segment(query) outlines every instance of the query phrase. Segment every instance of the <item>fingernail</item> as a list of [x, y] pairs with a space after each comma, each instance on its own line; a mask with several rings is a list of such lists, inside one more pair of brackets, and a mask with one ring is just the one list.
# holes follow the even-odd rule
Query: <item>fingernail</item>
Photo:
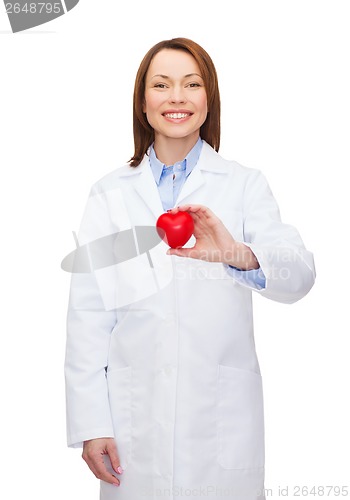
[[117, 469], [116, 469], [119, 474], [122, 474], [123, 472], [123, 470], [121, 466], [118, 466]]
[[114, 485], [119, 487], [120, 485], [120, 483], [113, 483]]

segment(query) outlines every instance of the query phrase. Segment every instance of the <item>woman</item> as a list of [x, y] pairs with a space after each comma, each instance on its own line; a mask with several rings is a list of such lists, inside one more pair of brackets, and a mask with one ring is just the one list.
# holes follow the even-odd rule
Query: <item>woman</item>
[[68, 316], [66, 367], [68, 446], [83, 447], [83, 457], [92, 471], [101, 481], [101, 500], [132, 500], [206, 496], [236, 500], [264, 499], [264, 427], [261, 377], [254, 344], [252, 310], [252, 291], [279, 302], [292, 303], [302, 298], [313, 286], [315, 274], [312, 254], [306, 250], [296, 229], [281, 222], [278, 207], [263, 175], [258, 171], [221, 158], [218, 153], [220, 138], [220, 102], [216, 71], [208, 54], [192, 40], [179, 38], [158, 43], [145, 55], [136, 78], [134, 96], [134, 155], [128, 164], [105, 176], [93, 186], [79, 233], [79, 245], [92, 242], [104, 236], [116, 234], [116, 248], [126, 230], [155, 226], [158, 217], [165, 211], [187, 211], [194, 220], [194, 235], [182, 249], [169, 249], [163, 241], [133, 258], [83, 274], [73, 273]]

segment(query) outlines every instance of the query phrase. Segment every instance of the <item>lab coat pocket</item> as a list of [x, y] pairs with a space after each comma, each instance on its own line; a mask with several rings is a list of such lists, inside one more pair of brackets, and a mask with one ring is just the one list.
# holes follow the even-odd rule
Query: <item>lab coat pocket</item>
[[132, 373], [130, 365], [122, 368], [117, 368], [107, 371], [107, 376], [109, 396], [111, 414], [114, 428], [115, 439], [121, 465], [123, 469], [126, 468], [130, 460], [131, 450], [131, 377]]
[[264, 467], [264, 425], [262, 379], [260, 373], [235, 368], [230, 366], [218, 365], [217, 392], [217, 418], [218, 462], [224, 469], [248, 469]]

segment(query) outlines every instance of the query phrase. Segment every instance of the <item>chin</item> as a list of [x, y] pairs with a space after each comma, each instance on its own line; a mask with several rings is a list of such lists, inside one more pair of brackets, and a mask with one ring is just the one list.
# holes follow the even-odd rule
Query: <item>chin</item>
[[175, 139], [184, 139], [189, 137], [195, 134], [199, 131], [195, 130], [196, 131], [191, 130], [189, 131], [180, 130], [176, 131], [165, 131], [162, 133], [160, 134], [168, 138]]

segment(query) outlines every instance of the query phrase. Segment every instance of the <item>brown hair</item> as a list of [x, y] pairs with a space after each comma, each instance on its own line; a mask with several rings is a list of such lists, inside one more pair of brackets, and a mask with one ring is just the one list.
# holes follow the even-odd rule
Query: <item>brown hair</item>
[[154, 140], [154, 131], [148, 122], [143, 109], [145, 90], [145, 83], [146, 75], [152, 60], [157, 53], [164, 49], [182, 50], [192, 55], [198, 64], [204, 83], [207, 95], [208, 109], [207, 117], [200, 130], [200, 136], [204, 140], [217, 151], [219, 150], [220, 140], [220, 98], [217, 75], [215, 67], [209, 55], [201, 46], [189, 39], [183, 38], [173, 38], [175, 39], [161, 41], [150, 49], [142, 60], [136, 76], [135, 83], [133, 101], [133, 123], [134, 145], [135, 149], [133, 157], [129, 160], [130, 166], [135, 167], [139, 165], [148, 149]]

